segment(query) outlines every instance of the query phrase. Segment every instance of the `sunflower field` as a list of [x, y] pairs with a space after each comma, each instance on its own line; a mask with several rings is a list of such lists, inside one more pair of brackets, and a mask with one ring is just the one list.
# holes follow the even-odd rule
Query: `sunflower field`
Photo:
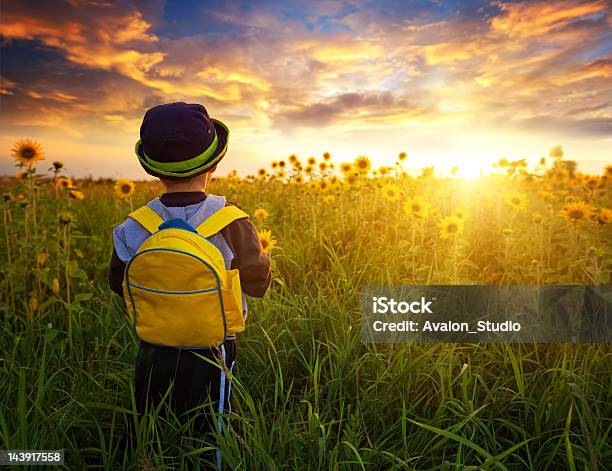
[[[250, 214], [273, 265], [273, 283], [265, 299], [249, 301], [248, 330], [238, 339], [238, 363], [233, 375], [232, 412], [216, 437], [227, 469], [404, 469], [413, 470], [476, 469], [607, 469], [612, 461], [610, 380], [612, 367], [610, 346], [603, 344], [465, 344], [389, 345], [363, 344], [360, 338], [360, 288], [368, 284], [497, 284], [517, 285], [610, 284], [612, 257], [612, 164], [597, 175], [585, 174], [557, 148], [533, 167], [524, 160], [499, 160], [489, 174], [471, 180], [439, 175], [435, 168], [423, 168], [418, 176], [406, 171], [409, 155], [400, 152], [392, 166], [375, 168], [364, 155], [351, 162], [335, 162], [331, 155], [275, 161], [255, 175], [215, 177], [207, 191], [224, 196]], [[12, 151], [18, 167], [18, 175], [3, 180], [1, 381], [0, 434], [3, 449], [44, 450], [65, 449], [67, 469], [199, 469], [200, 457], [216, 445], [189, 434], [175, 421], [159, 418], [156, 410], [139, 419], [135, 411], [132, 374], [137, 342], [121, 300], [110, 292], [107, 281], [113, 229], [128, 213], [163, 192], [157, 181], [71, 179], [62, 162], [44, 158], [41, 145], [33, 141], [20, 141]], [[126, 431], [135, 430], [136, 445], [125, 446]]]

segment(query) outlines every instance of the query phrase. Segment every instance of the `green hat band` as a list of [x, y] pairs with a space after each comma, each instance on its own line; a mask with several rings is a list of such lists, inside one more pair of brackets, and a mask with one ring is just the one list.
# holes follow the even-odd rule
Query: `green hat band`
[[[151, 170], [165, 176], [182, 177], [187, 177], [206, 170], [213, 167], [226, 153], [228, 140], [227, 138], [224, 147], [214, 158], [209, 159], [217, 150], [219, 143], [217, 132], [213, 141], [209, 147], [200, 154], [187, 160], [176, 162], [160, 162], [152, 159], [145, 154], [144, 149], [141, 150], [141, 139], [136, 143], [135, 150], [137, 156], [142, 165]], [[218, 124], [224, 128], [229, 138], [229, 130], [225, 124], [218, 120], [212, 119], [215, 124]]]

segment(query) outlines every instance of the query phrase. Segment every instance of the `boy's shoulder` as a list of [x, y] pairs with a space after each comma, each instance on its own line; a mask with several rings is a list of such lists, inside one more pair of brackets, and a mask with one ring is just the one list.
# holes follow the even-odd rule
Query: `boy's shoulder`
[[[138, 222], [128, 216], [125, 220], [114, 228], [113, 233], [113, 239], [115, 250], [119, 258], [125, 262], [129, 261], [136, 253], [138, 248], [146, 239], [149, 235], [148, 231], [141, 226]], [[226, 206], [233, 206], [240, 208], [237, 204], [230, 202], [223, 196], [211, 194], [207, 194], [205, 199], [201, 202], [180, 208], [182, 209], [190, 208], [189, 214], [184, 214], [185, 219], [192, 220], [196, 225], [220, 209]], [[179, 215], [174, 213], [177, 208], [168, 208], [161, 202], [160, 198], [154, 198], [145, 204], [165, 220]], [[249, 227], [253, 224], [246, 218], [245, 218], [234, 221], [222, 231], [225, 236], [231, 236], [231, 233], [236, 231], [243, 232], [239, 229], [243, 226]]]
[[[115, 251], [120, 259], [125, 262], [129, 261], [135, 254], [138, 248], [149, 235], [149, 232], [139, 223], [128, 215], [124, 221], [116, 226], [113, 230], [113, 239]], [[165, 217], [159, 206], [163, 206], [159, 197], [155, 197], [144, 205], [149, 207], [163, 218]]]
[[141, 225], [130, 217], [128, 217], [113, 229], [113, 237], [114, 247], [118, 257], [124, 262], [128, 261], [133, 257], [136, 252], [136, 250], [149, 235], [147, 231], [143, 229]]

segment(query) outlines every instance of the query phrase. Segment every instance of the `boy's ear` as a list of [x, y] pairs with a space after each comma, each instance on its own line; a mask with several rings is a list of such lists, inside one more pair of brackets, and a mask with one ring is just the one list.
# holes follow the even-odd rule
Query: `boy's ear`
[[214, 166], [210, 169], [208, 173], [212, 173], [211, 174], [215, 172], [217, 168], [217, 165]]

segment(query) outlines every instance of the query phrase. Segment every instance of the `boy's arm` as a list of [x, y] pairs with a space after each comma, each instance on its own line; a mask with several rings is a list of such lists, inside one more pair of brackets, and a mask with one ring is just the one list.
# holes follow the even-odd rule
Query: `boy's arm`
[[121, 260], [117, 254], [116, 249], [113, 249], [113, 252], [109, 266], [108, 275], [109, 284], [112, 291], [118, 295], [123, 298], [123, 288], [122, 288], [124, 273], [126, 267], [126, 263]]
[[271, 266], [269, 257], [265, 254], [260, 242], [258, 233], [254, 225], [247, 219], [241, 219], [233, 222], [221, 231], [221, 233], [232, 251], [234, 255], [231, 268], [239, 270], [240, 281], [243, 292], [252, 297], [256, 297], [260, 298], [264, 296], [271, 282]]

